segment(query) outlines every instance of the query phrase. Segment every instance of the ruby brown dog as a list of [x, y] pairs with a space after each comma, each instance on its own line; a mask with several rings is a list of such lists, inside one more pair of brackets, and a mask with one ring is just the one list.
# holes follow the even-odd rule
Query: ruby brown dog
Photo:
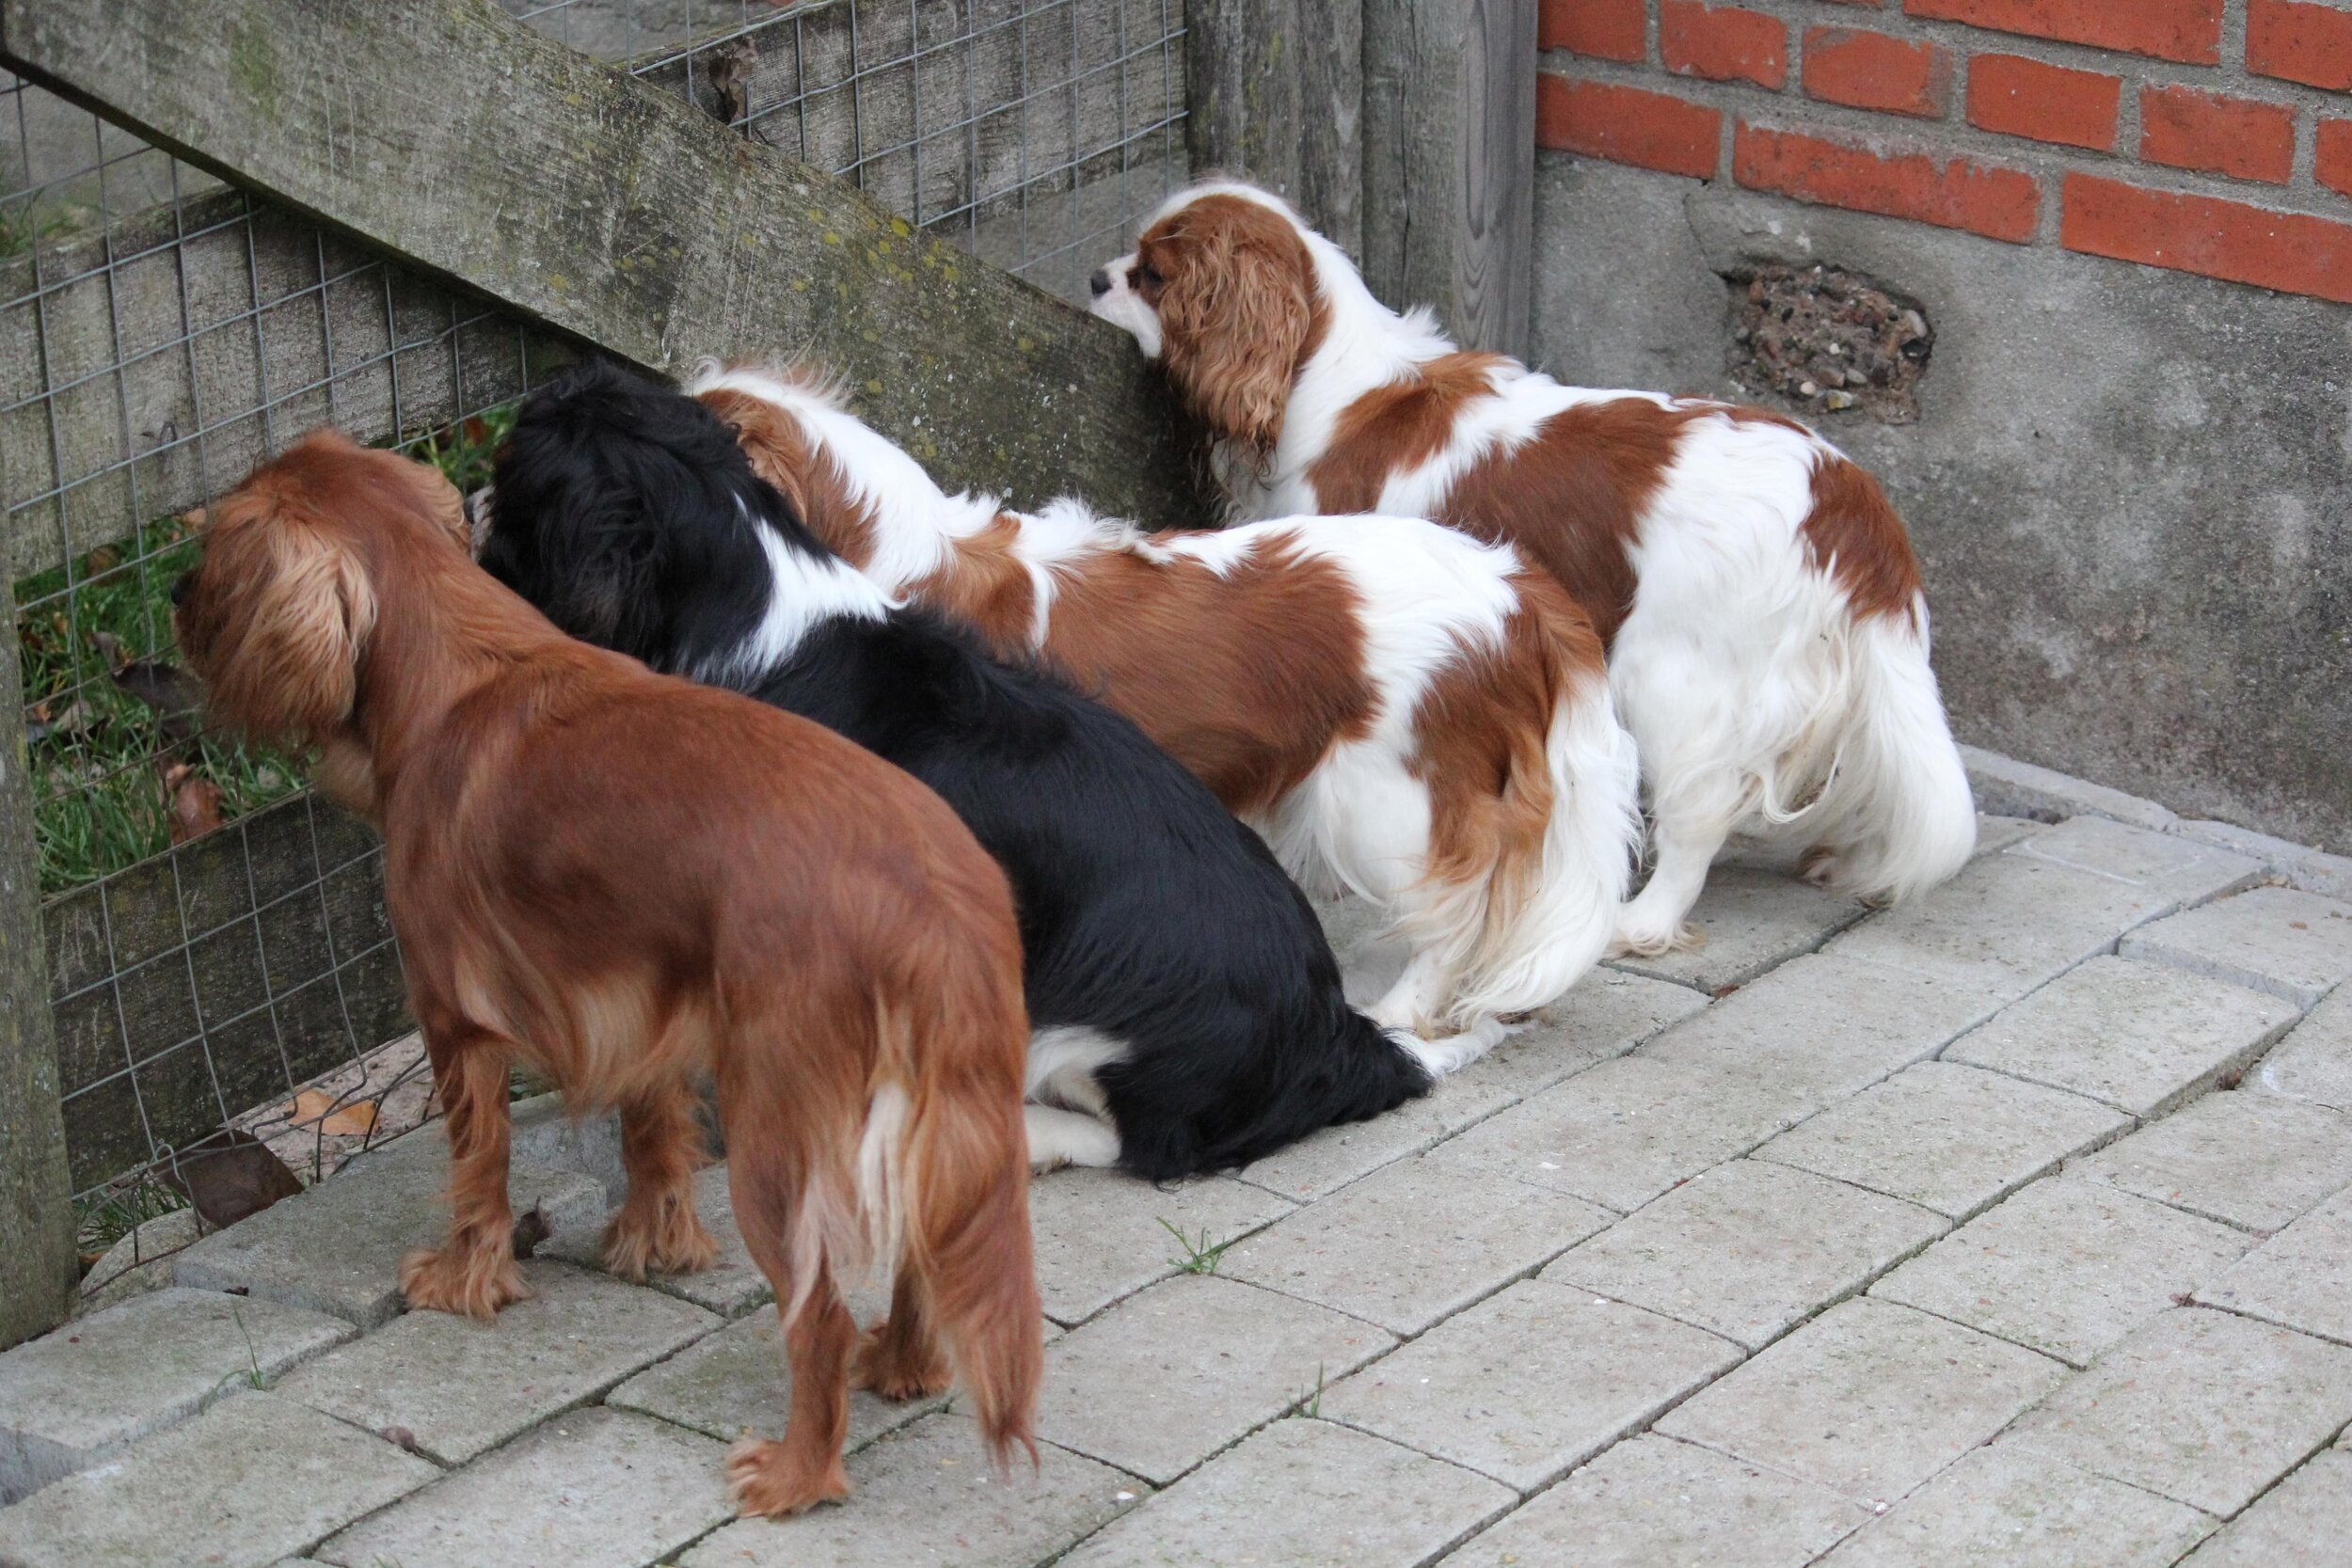
[[[453, 1231], [443, 1247], [408, 1256], [401, 1278], [409, 1305], [486, 1318], [529, 1292], [512, 1252], [507, 1073], [518, 1062], [553, 1080], [576, 1112], [618, 1107], [629, 1192], [605, 1240], [607, 1261], [623, 1277], [707, 1267], [715, 1246], [693, 1211], [691, 1176], [702, 1157], [692, 1085], [715, 1078], [736, 1218], [780, 1306], [791, 1371], [791, 1412], [784, 1441], [741, 1443], [728, 1459], [734, 1495], [745, 1513], [787, 1514], [848, 1492], [840, 1461], [850, 1376], [898, 1398], [945, 1386], [952, 1361], [999, 1465], [1030, 1438], [1042, 1335], [1027, 1224], [1021, 1093], [1026, 1033], [1016, 928], [1006, 879], [945, 804], [914, 781], [817, 725], [571, 641], [469, 559], [455, 493], [435, 470], [321, 431], [259, 470], [211, 511], [201, 564], [174, 588], [176, 629], [218, 716], [254, 737], [321, 749], [320, 784], [382, 830], [386, 895], [444, 1112], [452, 1159]], [[861, 1344], [838, 1286], [884, 1249], [897, 1264], [891, 1317]]]
[[1615, 719], [1598, 637], [1560, 588], [1515, 553], [1413, 517], [1295, 517], [1219, 531], [1146, 532], [1065, 499], [1034, 515], [1002, 509], [993, 496], [946, 495], [912, 457], [853, 417], [807, 372], [705, 365], [687, 388], [734, 428], [758, 473], [796, 503], [812, 531], [883, 589], [957, 618], [1003, 657], [1039, 656], [1127, 716], [1266, 837], [1288, 870], [1311, 886], [1346, 886], [1385, 911], [1412, 949], [1400, 979], [1369, 1011], [1380, 1022], [1430, 1036], [1551, 1002], [1603, 955], [1626, 895], [1638, 831], [1634, 747]]
[[1215, 181], [1178, 194], [1144, 230], [1136, 249], [1094, 275], [1094, 312], [1129, 329], [1216, 436], [1215, 467], [1237, 517], [1377, 511], [1427, 515], [1482, 538], [1511, 541], [1569, 591], [1605, 639], [1620, 714], [1636, 739], [1655, 832], [1655, 871], [1620, 923], [1621, 947], [1654, 954], [1678, 942], [1714, 856], [1735, 831], [1804, 853], [1814, 879], [1858, 896], [1897, 899], [1931, 888], [1967, 862], [1975, 842], [1973, 801], [1930, 666], [1928, 619], [1917, 566], [1901, 523], [1871, 476], [1803, 427], [1775, 414], [1701, 400], [1567, 387], [1499, 355], [1460, 352], [1421, 309], [1399, 315], [1376, 301], [1348, 260], [1277, 198], [1248, 184]]

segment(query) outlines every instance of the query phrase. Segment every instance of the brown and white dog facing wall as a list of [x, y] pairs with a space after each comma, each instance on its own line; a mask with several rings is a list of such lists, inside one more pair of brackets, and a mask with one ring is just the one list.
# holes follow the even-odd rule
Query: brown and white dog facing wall
[[1714, 856], [1735, 831], [1806, 853], [1815, 879], [1857, 895], [1900, 897], [1930, 888], [1965, 864], [1975, 842], [1973, 801], [1929, 662], [1928, 617], [1918, 569], [1902, 524], [1869, 474], [1796, 422], [1761, 410], [1640, 392], [1568, 388], [1502, 356], [1460, 352], [1421, 309], [1398, 315], [1374, 297], [1348, 259], [1271, 194], [1222, 180], [1180, 192], [1147, 225], [1135, 250], [1094, 275], [1094, 312], [1129, 329], [1216, 436], [1216, 467], [1237, 518], [1376, 511], [1428, 516], [1484, 539], [1512, 542], [1565, 586], [1605, 638], [1619, 712], [1636, 740], [1655, 832], [1655, 869], [1618, 930], [1622, 948], [1655, 953], [1677, 942]]
[[[174, 588], [178, 636], [219, 718], [251, 736], [322, 749], [321, 785], [373, 820], [385, 837], [385, 887], [452, 1147], [453, 1227], [445, 1245], [405, 1259], [401, 1281], [410, 1306], [489, 1317], [529, 1291], [512, 1252], [507, 1071], [519, 1061], [556, 1083], [575, 1111], [619, 1107], [629, 1193], [605, 1238], [607, 1261], [623, 1277], [707, 1267], [715, 1248], [694, 1212], [691, 1174], [702, 1159], [692, 1085], [715, 1078], [736, 1216], [752, 1255], [773, 1284], [792, 1371], [787, 1436], [739, 1445], [728, 1466], [743, 1512], [786, 1514], [848, 1492], [840, 1462], [850, 1375], [893, 1398], [937, 1390], [960, 1373], [998, 1463], [1029, 1440], [1042, 1342], [1025, 1199], [1023, 1065], [1027, 1040], [1016, 927], [1006, 879], [951, 811], [915, 781], [814, 723], [572, 641], [470, 561], [454, 492], [436, 470], [321, 431], [261, 468], [210, 511], [202, 563]], [[898, 1264], [890, 1319], [861, 1343], [838, 1284], [885, 1249]]]
[[1613, 712], [1598, 638], [1564, 592], [1514, 552], [1408, 516], [1295, 517], [1215, 531], [1146, 531], [1064, 498], [1033, 514], [1002, 509], [993, 497], [946, 494], [912, 457], [859, 420], [807, 372], [705, 365], [687, 388], [732, 427], [756, 469], [796, 504], [810, 529], [883, 589], [961, 622], [1005, 658], [1041, 658], [1133, 721], [1266, 838], [1288, 871], [1310, 887], [1352, 889], [1386, 915], [1410, 950], [1399, 979], [1368, 1011], [1381, 1023], [1434, 1037], [1549, 1004], [1602, 957], [1627, 892], [1637, 829], [1634, 748]]

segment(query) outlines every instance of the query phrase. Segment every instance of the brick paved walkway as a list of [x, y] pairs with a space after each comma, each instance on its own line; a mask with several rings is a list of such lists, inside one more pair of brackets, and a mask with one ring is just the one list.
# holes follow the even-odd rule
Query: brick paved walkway
[[[781, 1424], [787, 1397], [767, 1287], [737, 1245], [712, 1274], [630, 1289], [595, 1271], [594, 1228], [618, 1180], [610, 1132], [531, 1111], [517, 1143], [516, 1187], [557, 1228], [527, 1268], [539, 1293], [489, 1327], [397, 1309], [393, 1259], [438, 1231], [439, 1133], [413, 1136], [179, 1258], [176, 1281], [0, 1357], [0, 1562], [437, 1568], [812, 1565], [2220, 1565], [2339, 1562], [2352, 1503], [2352, 906], [2267, 884], [2262, 859], [2087, 816], [2054, 826], [1987, 817], [1983, 854], [1957, 881], [1915, 906], [1874, 915], [1765, 871], [1720, 870], [1701, 909], [1711, 939], [1702, 951], [1595, 976], [1534, 1026], [1417, 1105], [1318, 1137], [1239, 1173], [1165, 1189], [1091, 1171], [1041, 1179], [1033, 1203], [1049, 1334], [1041, 1472], [994, 1483], [953, 1403], [853, 1406], [850, 1502], [788, 1523], [730, 1521], [719, 1475], [726, 1441]], [[1360, 985], [1381, 980], [1356, 910], [1332, 913]], [[723, 1177], [711, 1173], [703, 1212], [730, 1237]]]

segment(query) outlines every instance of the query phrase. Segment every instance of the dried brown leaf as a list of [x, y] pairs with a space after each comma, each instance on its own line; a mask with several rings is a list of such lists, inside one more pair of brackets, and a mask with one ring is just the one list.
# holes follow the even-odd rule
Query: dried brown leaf
[[280, 1158], [252, 1134], [240, 1131], [223, 1130], [184, 1151], [159, 1174], [164, 1182], [186, 1196], [203, 1222], [216, 1227], [229, 1226], [304, 1190], [298, 1179]]

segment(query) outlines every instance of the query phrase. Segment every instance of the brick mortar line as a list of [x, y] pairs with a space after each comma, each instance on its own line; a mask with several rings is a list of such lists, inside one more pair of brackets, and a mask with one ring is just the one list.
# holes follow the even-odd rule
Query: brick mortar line
[[[1810, 28], [1879, 33], [1910, 43], [1933, 43], [1943, 47], [1958, 66], [1979, 55], [2016, 55], [2047, 64], [2122, 78], [2125, 85], [2178, 85], [2238, 96], [2269, 93], [2334, 118], [2352, 118], [2352, 103], [2343, 92], [2255, 72], [2246, 64], [2244, 4], [2233, 0], [2225, 8], [2219, 63], [2201, 65], [2072, 40], [1996, 30], [1953, 20], [1917, 17], [1905, 11], [1845, 8], [1840, 14], [1825, 13], [1814, 0], [1706, 0], [1712, 9], [1739, 8], [1771, 16], [1788, 25], [1789, 86], [1780, 93], [1752, 86], [1750, 90], [1805, 102], [1800, 67], [1803, 34]], [[1664, 68], [1657, 0], [1648, 0], [1645, 62], [1607, 62], [1640, 66], [1680, 82], [1705, 79], [1673, 74]], [[1539, 59], [1600, 60], [1562, 47], [1539, 48]], [[1952, 105], [1964, 115], [1964, 92], [1956, 90]], [[1954, 88], [1964, 87], [1964, 71], [1955, 71]]]
[[[1551, 51], [1539, 58], [1539, 70], [1552, 74], [1660, 92], [1739, 119], [1774, 129], [1865, 138], [1867, 150], [1884, 155], [1960, 156], [2036, 175], [2045, 185], [2047, 210], [2062, 209], [2061, 181], [2068, 172], [2109, 179], [2169, 194], [2205, 197], [2276, 212], [2352, 225], [2352, 201], [2311, 178], [2309, 117], [2297, 116], [2297, 163], [2288, 183], [2278, 184], [2144, 161], [2138, 156], [2139, 115], [2137, 93], [2121, 94], [2116, 151], [2078, 149], [1975, 127], [1961, 115], [1924, 119], [1842, 105], [1791, 92], [1670, 73], [1661, 68]], [[1708, 182], [1746, 190], [1732, 178], [1732, 126], [1725, 124], [1717, 176]], [[2352, 119], [2352, 103], [2339, 103], [2332, 118]], [[2055, 245], [2055, 229], [2046, 237]]]

